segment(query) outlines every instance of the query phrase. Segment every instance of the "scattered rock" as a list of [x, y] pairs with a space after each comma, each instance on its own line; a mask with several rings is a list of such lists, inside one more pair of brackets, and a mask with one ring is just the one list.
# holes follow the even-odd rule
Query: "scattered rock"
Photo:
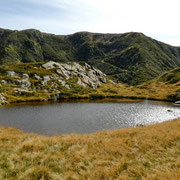
[[87, 72], [88, 77], [93, 81], [98, 81], [98, 77], [95, 75], [95, 71], [91, 70]]
[[98, 88], [96, 87], [98, 86], [94, 83], [92, 82], [88, 85], [94, 89]]
[[64, 87], [68, 89], [70, 89], [70, 87], [67, 83]]
[[68, 71], [63, 71], [63, 73], [65, 77], [66, 80], [70, 79], [70, 77], [71, 73]]
[[6, 98], [3, 93], [0, 93], [0, 105], [7, 104], [8, 104], [8, 102]]
[[47, 76], [43, 76], [43, 80], [45, 81], [42, 81], [43, 86], [45, 84], [47, 84], [47, 82], [51, 80], [50, 75], [45, 75]]
[[62, 86], [65, 86], [66, 83], [65, 80], [59, 79], [58, 81], [60, 82]]
[[46, 93], [50, 92], [46, 89], [43, 91]]
[[17, 72], [11, 71], [7, 71], [7, 75], [11, 77], [19, 77], [19, 74], [15, 73]]
[[34, 74], [34, 78], [37, 80], [40, 80], [42, 78], [36, 74]]
[[77, 83], [78, 84], [82, 86], [87, 87], [87, 84], [83, 83], [79, 77]]
[[106, 83], [106, 78], [105, 78], [102, 76], [99, 78], [102, 83]]
[[77, 71], [78, 72], [84, 72], [85, 71], [85, 67], [80, 65], [81, 64], [79, 64], [75, 62], [73, 64], [73, 70]]
[[7, 81], [3, 80], [1, 80], [1, 83], [5, 85], [6, 83], [7, 85]]
[[50, 61], [42, 65], [43, 68], [48, 69], [59, 68], [60, 66], [60, 64], [56, 62], [52, 61]]
[[29, 79], [29, 75], [27, 73], [23, 73], [22, 76], [23, 79]]
[[82, 80], [85, 84], [90, 85], [91, 80], [90, 79], [89, 77], [83, 74], [81, 74]]
[[67, 80], [70, 78], [70, 72], [64, 69], [59, 69], [55, 72], [57, 72], [57, 74], [63, 77]]
[[30, 91], [26, 89], [18, 88], [14, 88], [14, 92], [17, 94], [22, 95], [27, 94], [25, 95], [29, 94], [32, 94], [33, 92], [34, 91]]
[[85, 64], [85, 68], [87, 69], [91, 69], [91, 66], [86, 63]]
[[60, 91], [56, 89], [54, 89], [53, 93], [60, 93]]
[[[62, 64], [62, 66], [63, 66], [65, 70], [69, 71], [73, 71], [73, 63], [69, 64]], [[74, 68], [75, 68], [75, 67], [74, 66]]]
[[[110, 80], [109, 81], [110, 83], [115, 84], [116, 84], [114, 81]], [[121, 85], [120, 82], [119, 85]]]
[[31, 82], [27, 80], [24, 79], [20, 80], [16, 79], [18, 80], [15, 80], [16, 85], [22, 86], [20, 87], [22, 88], [26, 88], [27, 89], [31, 87]]
[[65, 75], [63, 74], [62, 70], [59, 69], [56, 71], [58, 75], [63, 76]]

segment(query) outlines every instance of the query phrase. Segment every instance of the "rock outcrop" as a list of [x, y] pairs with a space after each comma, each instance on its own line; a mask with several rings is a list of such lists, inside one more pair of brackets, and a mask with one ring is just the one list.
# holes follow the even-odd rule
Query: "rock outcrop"
[[[75, 62], [71, 63], [59, 63], [51, 61], [42, 65], [42, 68], [49, 70], [54, 70], [54, 73], [49, 74], [42, 76], [35, 74], [30, 78], [30, 74], [26, 73], [21, 74], [14, 71], [7, 71], [7, 76], [14, 78], [7, 81], [7, 82], [4, 80], [0, 81], [4, 84], [8, 83], [9, 84], [15, 84], [22, 88], [27, 89], [25, 90], [31, 89], [32, 84], [30, 80], [34, 79], [35, 80], [39, 81], [39, 85], [46, 86], [50, 80], [51, 81], [57, 80], [64, 87], [68, 89], [71, 89], [70, 85], [68, 84], [68, 80], [72, 79], [76, 79], [76, 83], [81, 86], [87, 87], [95, 89], [101, 86], [102, 83], [106, 83], [106, 75], [104, 74], [99, 70], [85, 63], [80, 64]], [[53, 86], [57, 88], [57, 86], [54, 82]], [[43, 89], [42, 87], [39, 89]]]
[[3, 93], [0, 93], [0, 105], [7, 104], [8, 104], [7, 98], [5, 97]]
[[[95, 89], [100, 86], [101, 86], [102, 83], [106, 83], [106, 75], [99, 70], [91, 66], [86, 63], [82, 63], [85, 65], [80, 65], [80, 64], [75, 62], [67, 64], [63, 63], [59, 63], [51, 61], [42, 65], [45, 69], [52, 69], [57, 68], [56, 73], [64, 79], [62, 80], [61, 78], [60, 81], [65, 87], [65, 81], [69, 80], [71, 78], [77, 78], [77, 84], [78, 84], [85, 87], [89, 87]], [[46, 78], [43, 80], [46, 82], [50, 80], [50, 79], [47, 75]]]
[[[8, 68], [2, 75], [0, 71], [0, 84], [2, 91], [6, 94], [0, 94], [0, 104], [7, 103], [8, 99], [5, 98], [9, 96], [9, 92], [11, 97], [14, 97], [15, 101], [19, 98], [19, 101], [24, 101], [28, 97], [34, 98], [34, 95], [43, 101], [50, 99], [56, 100], [62, 95], [67, 94], [71, 94], [75, 93], [78, 94], [80, 90], [84, 88], [88, 91], [94, 91], [93, 89], [99, 88], [102, 84], [107, 83], [107, 79], [106, 75], [99, 70], [83, 62], [81, 63], [71, 62], [73, 63], [59, 63], [51, 61], [50, 62], [30, 65], [25, 64], [18, 67], [13, 66]], [[22, 66], [28, 72], [21, 71]]]

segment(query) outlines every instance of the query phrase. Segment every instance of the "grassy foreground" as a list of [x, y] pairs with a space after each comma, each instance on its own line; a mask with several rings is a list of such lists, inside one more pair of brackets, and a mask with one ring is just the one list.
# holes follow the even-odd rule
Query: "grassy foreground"
[[130, 128], [126, 129], [100, 132], [86, 135], [80, 135], [76, 134], [48, 137], [32, 134], [27, 134], [13, 128], [0, 128], [0, 179], [13, 179], [11, 180], [20, 179], [26, 180], [37, 179], [43, 179], [47, 180], [52, 179], [70, 179], [149, 179], [171, 179], [175, 180], [180, 178], [180, 119], [172, 121], [145, 127]]

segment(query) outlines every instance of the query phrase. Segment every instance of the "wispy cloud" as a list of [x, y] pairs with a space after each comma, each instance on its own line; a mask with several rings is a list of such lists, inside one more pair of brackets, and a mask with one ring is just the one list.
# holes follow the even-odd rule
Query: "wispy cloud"
[[[6, 28], [19, 29], [32, 28], [36, 28], [41, 30], [58, 34], [64, 34], [73, 33], [79, 31], [86, 31], [110, 33], [120, 33], [134, 31], [142, 32], [150, 36], [152, 36], [160, 40], [176, 45], [180, 45], [180, 33], [179, 31], [180, 27], [179, 23], [180, 12], [179, 10], [180, 4], [179, 0], [153, 0], [149, 1], [141, 0], [91, 0], [8, 0], [4, 1], [0, 1], [0, 26]], [[173, 39], [172, 35], [177, 37]]]

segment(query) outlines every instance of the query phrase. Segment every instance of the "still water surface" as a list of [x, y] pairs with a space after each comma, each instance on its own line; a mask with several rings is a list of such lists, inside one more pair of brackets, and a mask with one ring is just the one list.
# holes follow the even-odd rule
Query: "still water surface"
[[172, 105], [171, 103], [158, 102], [154, 101], [144, 101], [124, 102], [118, 101], [112, 100], [114, 101], [107, 101], [80, 102], [65, 102], [50, 104], [28, 104], [12, 106], [5, 106], [0, 108], [0, 126], [6, 126], [15, 127], [27, 132], [31, 132], [36, 133], [49, 135], [69, 133], [90, 133], [102, 130], [113, 129], [118, 129], [128, 127], [134, 127], [140, 125], [146, 125], [165, 121], [175, 119], [180, 117], [180, 107]]

